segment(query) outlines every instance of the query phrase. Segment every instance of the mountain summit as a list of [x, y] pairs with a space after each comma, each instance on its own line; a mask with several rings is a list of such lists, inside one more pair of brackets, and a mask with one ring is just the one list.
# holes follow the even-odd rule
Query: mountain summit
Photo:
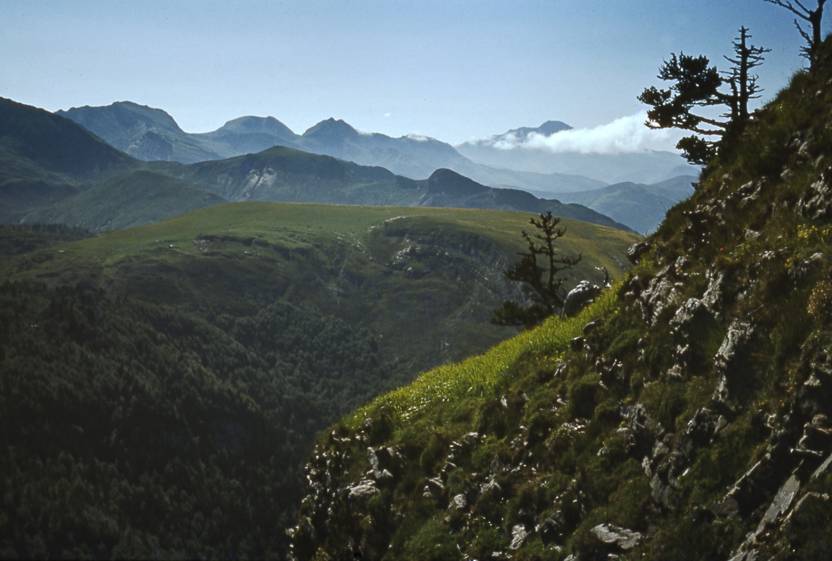
[[323, 142], [340, 140], [357, 137], [360, 133], [344, 120], [331, 117], [314, 125], [303, 133], [304, 138], [312, 138]]
[[226, 122], [223, 126], [216, 130], [213, 134], [265, 134], [279, 138], [293, 138], [297, 136], [291, 129], [277, 119], [271, 116], [264, 117], [252, 116], [244, 116]]
[[489, 139], [476, 142], [486, 143], [490, 142], [493, 143], [510, 138], [516, 141], [526, 141], [531, 134], [537, 134], [548, 137], [553, 134], [567, 130], [572, 130], [571, 126], [561, 121], [548, 120], [537, 127], [522, 127], [509, 130], [502, 134], [493, 136]]

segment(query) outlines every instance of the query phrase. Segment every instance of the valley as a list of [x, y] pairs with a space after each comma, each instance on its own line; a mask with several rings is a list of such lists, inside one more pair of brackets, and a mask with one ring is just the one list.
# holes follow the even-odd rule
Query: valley
[[[214, 205], [156, 224], [93, 235], [64, 227], [8, 226], [0, 230], [3, 311], [0, 315], [0, 381], [4, 424], [21, 428], [5, 434], [3, 444], [10, 452], [1, 465], [17, 490], [6, 498], [18, 519], [0, 547], [9, 556], [270, 556], [286, 550], [281, 528], [291, 524], [300, 496], [301, 468], [316, 432], [379, 393], [407, 382], [419, 371], [481, 351], [513, 332], [489, 323], [490, 313], [502, 300], [518, 292], [501, 274], [521, 246], [516, 232], [524, 227], [528, 214], [474, 210], [256, 203]], [[617, 277], [627, 267], [623, 251], [637, 238], [624, 231], [570, 220], [563, 250], [586, 255], [570, 282], [599, 276], [593, 267], [604, 266]], [[52, 520], [48, 529], [38, 524], [45, 516]]]

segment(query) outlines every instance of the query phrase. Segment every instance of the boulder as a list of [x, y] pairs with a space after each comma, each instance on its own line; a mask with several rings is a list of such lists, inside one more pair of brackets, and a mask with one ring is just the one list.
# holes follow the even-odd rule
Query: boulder
[[647, 287], [643, 290], [639, 296], [639, 301], [644, 319], [650, 326], [654, 326], [662, 312], [669, 307], [676, 304], [679, 296], [676, 283], [672, 278], [670, 272], [670, 267], [666, 267], [657, 273], [649, 282]]
[[800, 482], [797, 477], [793, 474], [789, 478], [780, 488], [764, 514], [757, 527], [756, 533], [760, 533], [769, 525], [775, 522], [789, 510], [796, 496], [800, 489]]
[[449, 509], [451, 510], [464, 511], [467, 507], [467, 500], [464, 494], [456, 494], [451, 500], [449, 505]]
[[715, 372], [719, 381], [713, 397], [714, 401], [725, 406], [730, 402], [730, 384], [729, 377], [731, 370], [737, 366], [741, 355], [753, 337], [754, 329], [750, 323], [742, 320], [734, 320], [729, 326], [727, 333], [714, 357]]
[[375, 485], [375, 481], [368, 479], [363, 479], [356, 484], [348, 488], [348, 494], [351, 499], [361, 499], [368, 498], [381, 492], [379, 490]]
[[564, 302], [564, 306], [563, 311], [565, 316], [573, 316], [577, 314], [594, 300], [602, 292], [602, 288], [596, 284], [586, 280], [581, 280], [574, 288], [568, 292]]
[[643, 241], [635, 244], [631, 246], [627, 249], [626, 254], [628, 258], [633, 264], [637, 264], [641, 257], [650, 249], [650, 245], [648, 241]]
[[806, 218], [813, 220], [827, 219], [832, 217], [832, 166], [831, 166], [821, 173], [820, 177], [813, 183], [798, 203], [797, 208], [800, 213]]

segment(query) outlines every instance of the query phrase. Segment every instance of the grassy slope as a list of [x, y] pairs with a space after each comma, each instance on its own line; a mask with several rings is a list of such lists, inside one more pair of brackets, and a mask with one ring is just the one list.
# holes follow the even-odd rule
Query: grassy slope
[[[485, 233], [501, 244], [518, 248], [518, 231], [526, 226], [529, 215], [523, 213], [460, 209], [269, 203], [234, 203], [195, 211], [157, 224], [113, 232], [87, 240], [65, 249], [80, 259], [102, 259], [105, 264], [114, 264], [125, 258], [156, 252], [167, 244], [176, 244], [178, 254], [199, 255], [199, 250], [190, 242], [200, 234], [225, 234], [240, 237], [258, 237], [269, 243], [280, 243], [290, 247], [300, 244], [303, 236], [337, 239], [346, 236], [362, 239], [375, 227], [387, 220], [403, 218], [451, 224], [464, 231]], [[563, 251], [571, 253], [580, 252], [619, 273], [625, 265], [620, 250], [636, 238], [625, 231], [564, 219], [569, 234], [563, 240]]]
[[136, 170], [114, 176], [97, 183], [75, 195], [25, 215], [23, 223], [56, 224], [67, 224], [96, 231], [118, 229], [155, 222], [199, 208], [224, 203], [224, 199], [196, 188], [192, 185], [160, 173], [147, 170]]
[[[196, 300], [226, 304], [229, 289], [239, 291], [250, 299], [282, 298], [308, 303], [350, 321], [358, 321], [385, 335], [383, 345], [393, 353], [401, 344], [410, 351], [396, 355], [414, 368], [425, 368], [428, 364], [466, 356], [473, 348], [500, 340], [506, 332], [487, 323], [489, 313], [502, 297], [494, 289], [504, 285], [500, 272], [521, 248], [517, 233], [526, 226], [527, 214], [476, 210], [257, 203], [236, 203], [198, 210], [162, 223], [113, 232], [44, 253], [34, 269], [22, 272], [28, 278], [56, 278], [68, 283], [87, 276], [156, 298]], [[593, 267], [603, 265], [615, 276], [624, 270], [623, 250], [636, 238], [626, 232], [575, 221], [563, 221], [569, 231], [562, 244], [564, 252], [584, 254], [586, 260], [571, 273], [570, 282], [598, 276]], [[405, 255], [402, 267], [390, 269], [397, 254], [412, 245], [426, 247], [426, 254]], [[495, 245], [480, 248], [469, 240], [484, 236]], [[435, 248], [453, 248], [451, 256], [433, 255]], [[434, 309], [444, 309], [444, 316], [437, 322]], [[228, 239], [212, 242], [199, 241], [211, 236]]]
[[[832, 118], [832, 43], [827, 42], [824, 62], [814, 76], [801, 75], [758, 115], [756, 123], [710, 167], [694, 197], [672, 209], [629, 279], [574, 321], [553, 320], [474, 359], [428, 372], [407, 387], [381, 397], [341, 421], [322, 438], [307, 469], [311, 482], [298, 525], [291, 531], [297, 559], [412, 559], [430, 560], [483, 559], [561, 560], [572, 554], [589, 561], [623, 553], [625, 558], [662, 560], [725, 559], [750, 550], [774, 560], [829, 559], [832, 551], [830, 520], [832, 473], [810, 474], [832, 451], [830, 439], [813, 441], [819, 458], [793, 452], [815, 414], [832, 415], [832, 264], [832, 203], [830, 197], [832, 134], [826, 125]], [[746, 540], [791, 474], [800, 484], [798, 495], [755, 540]], [[592, 528], [608, 522], [642, 533], [637, 548], [625, 552], [596, 538]], [[720, 298], [680, 328], [670, 322], [687, 299], [703, 299], [709, 285]], [[749, 340], [730, 351], [729, 324], [755, 326]], [[368, 445], [393, 477], [377, 478], [370, 470]], [[727, 354], [727, 397], [717, 392], [720, 381], [719, 347]], [[825, 214], [799, 210], [815, 193]], [[585, 335], [579, 350], [567, 348], [570, 337]], [[378, 478], [362, 496], [356, 484]], [[742, 475], [759, 461], [762, 468], [743, 480]], [[509, 548], [519, 529], [528, 536]]]

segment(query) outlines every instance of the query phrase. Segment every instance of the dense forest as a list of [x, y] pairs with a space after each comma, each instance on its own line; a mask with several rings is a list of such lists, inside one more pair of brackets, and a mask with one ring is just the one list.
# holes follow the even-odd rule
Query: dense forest
[[0, 287], [0, 408], [3, 412], [2, 435], [3, 510], [2, 557], [261, 557], [279, 550], [286, 521], [280, 507], [298, 501], [297, 468], [315, 431], [334, 415], [343, 414], [365, 397], [392, 384], [373, 338], [367, 331], [288, 304], [274, 303], [248, 319], [220, 315], [211, 322], [172, 307], [112, 296], [89, 285], [53, 288], [37, 283], [9, 283]]

